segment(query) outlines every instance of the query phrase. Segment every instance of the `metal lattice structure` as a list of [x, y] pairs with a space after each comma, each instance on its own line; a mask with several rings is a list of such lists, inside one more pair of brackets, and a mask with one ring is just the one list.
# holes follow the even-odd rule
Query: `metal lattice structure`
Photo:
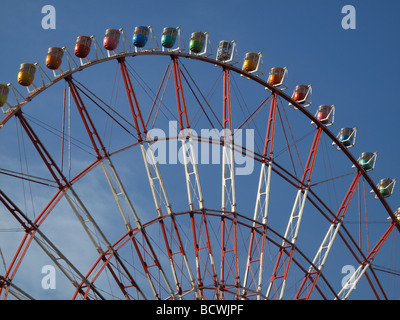
[[[78, 62], [64, 47], [67, 69], [50, 76], [36, 63], [42, 82], [25, 96], [10, 84], [16, 103], [9, 104], [1, 123], [1, 134], [6, 134], [9, 127], [17, 127], [18, 139], [28, 146], [24, 154], [28, 159], [30, 170], [17, 170], [13, 165], [0, 171], [11, 181], [22, 181], [23, 186], [33, 187], [34, 210], [25, 211], [28, 207], [20, 196], [10, 193], [14, 183], [1, 185], [0, 200], [10, 221], [7, 228], [15, 230], [14, 247], [10, 246], [10, 259], [3, 258], [4, 268], [0, 281], [0, 297], [34, 298], [18, 277], [17, 270], [26, 268], [26, 256], [35, 243], [49, 263], [56, 266], [66, 278], [65, 289], [76, 299], [347, 299], [363, 278], [372, 298], [389, 298], [373, 262], [389, 236], [395, 237], [400, 228], [396, 216], [369, 174], [338, 137], [329, 130], [330, 122], [310, 113], [311, 100], [299, 102], [284, 92], [287, 83], [271, 84], [271, 79], [262, 79], [262, 72], [250, 72], [235, 66], [236, 41], [230, 59], [222, 61], [209, 56], [211, 51], [185, 53], [180, 41], [177, 49], [159, 49], [151, 27], [151, 49], [133, 48], [123, 38], [123, 51], [108, 50], [105, 55], [93, 36], [96, 57]], [[345, 219], [358, 210], [364, 202], [384, 224], [369, 239], [373, 246], [363, 247], [351, 225]], [[99, 69], [117, 65], [116, 77], [122, 79], [118, 99], [123, 101], [118, 108], [106, 102], [112, 86], [90, 89], [91, 81], [107, 73]], [[180, 150], [181, 164], [160, 164], [161, 142], [170, 143]], [[198, 145], [217, 149], [220, 162], [213, 166], [199, 162]], [[344, 275], [328, 267], [344, 265], [337, 255], [343, 255], [356, 269], [344, 287], [340, 282]], [[237, 175], [237, 158], [240, 154], [256, 164], [250, 175]], [[253, 149], [237, 142], [249, 128], [260, 132]], [[55, 107], [54, 116], [62, 119], [62, 126], [52, 131], [57, 139], [43, 133], [43, 127], [49, 129], [53, 121], [48, 109]], [[328, 205], [328, 199], [332, 194], [321, 188], [338, 180], [337, 204]], [[178, 135], [153, 135], [155, 128], [170, 129], [172, 119], [176, 122]], [[327, 160], [340, 162], [325, 181], [322, 176]], [[118, 134], [116, 140], [106, 138], [105, 129], [110, 122]], [[62, 228], [55, 234], [58, 219], [69, 226], [69, 219], [74, 219], [74, 229]], [[239, 116], [239, 95], [249, 92], [243, 99], [247, 110]], [[164, 68], [164, 72], [153, 73], [155, 61]], [[146, 75], [150, 79], [149, 89], [139, 83]], [[86, 142], [76, 141], [87, 153], [77, 151], [73, 137]], [[217, 136], [197, 134], [206, 127]], [[375, 197], [360, 195], [368, 186]], [[261, 70], [263, 63], [261, 53], [255, 70]], [[205, 73], [207, 77], [195, 80], [196, 72]], [[63, 94], [54, 93], [65, 82]], [[91, 198], [87, 194], [89, 189], [99, 196]], [[142, 103], [145, 95], [151, 95], [150, 102]], [[86, 247], [92, 247], [91, 255], [86, 257]], [[48, 108], [35, 107], [34, 113], [29, 107], [34, 104]], [[159, 86], [153, 83], [163, 74]], [[333, 144], [335, 148], [324, 148], [324, 144]], [[72, 241], [71, 233], [81, 240]], [[64, 232], [67, 240], [59, 242]], [[220, 95], [214, 98], [218, 87]]]

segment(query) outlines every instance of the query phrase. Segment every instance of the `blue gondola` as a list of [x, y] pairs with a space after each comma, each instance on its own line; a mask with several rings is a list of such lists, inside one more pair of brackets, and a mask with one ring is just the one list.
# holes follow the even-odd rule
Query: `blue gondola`
[[343, 145], [347, 147], [352, 146], [354, 145], [355, 135], [354, 129], [350, 128], [342, 128], [339, 133], [338, 138], [338, 139]]
[[144, 26], [135, 27], [135, 28], [133, 36], [133, 42], [134, 46], [139, 47], [141, 48], [145, 46], [148, 40], [149, 32], [149, 28]]

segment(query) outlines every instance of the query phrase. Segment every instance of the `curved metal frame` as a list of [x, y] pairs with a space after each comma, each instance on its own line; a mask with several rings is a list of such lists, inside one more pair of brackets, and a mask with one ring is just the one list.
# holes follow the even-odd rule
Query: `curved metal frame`
[[[270, 91], [275, 98], [279, 96], [310, 119], [317, 128], [317, 132], [323, 132], [337, 145], [337, 149], [342, 151], [352, 163], [358, 173], [358, 178], [361, 174], [375, 193], [378, 198], [387, 212], [392, 221], [390, 229], [391, 231], [395, 225], [400, 232], [400, 227], [394, 214], [384, 198], [379, 192], [372, 180], [345, 146], [343, 146], [334, 134], [329, 130], [308, 111], [280, 89], [271, 85], [266, 81], [233, 65], [224, 63], [204, 56], [177, 52], [141, 51], [143, 52], [125, 52], [94, 60], [63, 73], [48, 83], [38, 87], [27, 97], [20, 103], [10, 107], [9, 112], [0, 122], [0, 129], [14, 116], [21, 117], [22, 113], [20, 111], [23, 106], [32, 100], [38, 95], [59, 81], [64, 79], [70, 84], [69, 80], [73, 74], [77, 72], [98, 64], [115, 59], [119, 62], [123, 61], [126, 57], [132, 57], [144, 55], [170, 56], [174, 62], [179, 58], [187, 58], [213, 64], [219, 66], [228, 74], [230, 70], [258, 83]], [[227, 211], [223, 208], [221, 212], [224, 216], [224, 220], [240, 223], [238, 217], [249, 219], [235, 212], [235, 208], [233, 207], [232, 211]], [[64, 185], [60, 185], [60, 190], [49, 204], [54, 206], [57, 201], [71, 186], [68, 182]], [[104, 259], [105, 256], [116, 254], [113, 249], [118, 243], [108, 247], [112, 251], [106, 250], [103, 254], [103, 259], [100, 259], [95, 265], [101, 261], [107, 264], [110, 258]], [[153, 222], [149, 222], [139, 226], [135, 229], [129, 229], [127, 234], [120, 239], [127, 237], [132, 237], [145, 226]], [[106, 152], [104, 156], [99, 156], [97, 160], [88, 169], [95, 166], [99, 163], [103, 164], [103, 160], [109, 157]], [[265, 153], [263, 156], [254, 154], [255, 158], [264, 163], [268, 160], [272, 160]], [[291, 256], [293, 252], [287, 252], [285, 245], [275, 244], [281, 248], [281, 253]], [[239, 295], [239, 290], [238, 283], [225, 285], [236, 289], [235, 295]], [[297, 181], [302, 188], [307, 188], [308, 184], [293, 177], [293, 181]], [[290, 243], [293, 251], [294, 246], [289, 239], [284, 238], [276, 233], [286, 243]], [[259, 233], [253, 225], [260, 223], [253, 219], [249, 225], [253, 222], [252, 230]], [[81, 178], [87, 172], [85, 171], [75, 177], [75, 181]], [[310, 265], [316, 270], [314, 263], [303, 256]], [[211, 215], [203, 209], [202, 214], [204, 220], [206, 215]], [[160, 215], [157, 221], [164, 220], [167, 216]], [[229, 97], [224, 96], [224, 101], [229, 104]], [[83, 284], [81, 284], [78, 291], [82, 292]], [[47, 211], [47, 207], [41, 215], [45, 216]], [[196, 288], [202, 291], [201, 283]], [[296, 247], [296, 251], [301, 254], [300, 250]], [[230, 120], [224, 118], [224, 123]], [[274, 166], [280, 167], [274, 161]], [[322, 272], [319, 276], [324, 279]], [[183, 213], [176, 213], [173, 215], [179, 215]], [[305, 274], [310, 274], [305, 269]], [[245, 287], [239, 289], [248, 290]], [[251, 290], [254, 294], [257, 290]], [[89, 284], [87, 290], [91, 289]], [[256, 293], [261, 296], [260, 292]], [[194, 211], [190, 211], [192, 215]], [[295, 259], [292, 260], [297, 263]]]
[[257, 82], [272, 92], [277, 94], [296, 108], [306, 116], [329, 137], [348, 158], [353, 164], [357, 170], [361, 171], [363, 176], [370, 185], [373, 191], [377, 193], [379, 199], [383, 204], [392, 220], [395, 221], [395, 216], [383, 197], [379, 196], [379, 192], [376, 186], [351, 153], [344, 147], [333, 133], [328, 129], [307, 110], [295, 101], [288, 95], [279, 89], [271, 85], [266, 81], [233, 65], [223, 63], [217, 60], [202, 56], [179, 52], [143, 51], [145, 52], [125, 52], [113, 55], [114, 56], [93, 60], [88, 63], [77, 67], [60, 75], [55, 79], [44, 85], [37, 87], [32, 94], [27, 97], [22, 102], [12, 106], [11, 111], [7, 116], [0, 121], [0, 128], [4, 126], [9, 119], [16, 114], [18, 110], [46, 89], [63, 79], [77, 72], [85, 69], [94, 65], [119, 58], [130, 57], [145, 55], [158, 55], [185, 58], [207, 62], [235, 72]]

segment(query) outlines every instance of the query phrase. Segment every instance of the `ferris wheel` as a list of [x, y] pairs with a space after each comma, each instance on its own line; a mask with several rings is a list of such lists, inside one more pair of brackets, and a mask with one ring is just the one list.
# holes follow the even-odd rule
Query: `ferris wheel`
[[[298, 84], [289, 92], [289, 71], [287, 67], [273, 67], [266, 73], [262, 52], [247, 52], [240, 66], [236, 40], [220, 41], [214, 54], [209, 32], [192, 32], [187, 48], [181, 27], [164, 28], [159, 42], [152, 26], [134, 28], [132, 41], [128, 40], [124, 29], [106, 29], [101, 46], [95, 36], [78, 36], [71, 52], [65, 47], [49, 47], [44, 66], [39, 63], [21, 63], [17, 84], [0, 85], [0, 105], [4, 114], [0, 125], [4, 143], [10, 148], [6, 158], [2, 156], [0, 193], [2, 226], [0, 245], [2, 264], [0, 275], [0, 296], [4, 299], [34, 299], [45, 291], [40, 286], [40, 268], [44, 265], [55, 266], [57, 274], [57, 289], [72, 299], [156, 299], [166, 300], [195, 299], [346, 299], [356, 296], [383, 299], [394, 299], [398, 274], [393, 263], [393, 254], [400, 229], [397, 211], [392, 210], [387, 200], [393, 193], [396, 179], [378, 177], [378, 185], [373, 175], [378, 153], [362, 150], [355, 156], [349, 151], [356, 150], [356, 139], [362, 135], [354, 125], [331, 131], [340, 121], [341, 108], [331, 104], [313, 105], [311, 84]], [[344, 265], [353, 271], [344, 274]]]

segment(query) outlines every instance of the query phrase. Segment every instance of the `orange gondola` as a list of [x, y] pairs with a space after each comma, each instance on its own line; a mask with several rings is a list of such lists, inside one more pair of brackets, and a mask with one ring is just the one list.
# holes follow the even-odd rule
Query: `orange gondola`
[[62, 58], [64, 53], [62, 48], [56, 47], [50, 47], [48, 50], [48, 51], [46, 59], [46, 65], [49, 69], [54, 70], [55, 70], [59, 68], [62, 62]]
[[280, 85], [282, 82], [285, 72], [284, 68], [278, 67], [273, 67], [270, 72], [268, 82], [272, 85]]

